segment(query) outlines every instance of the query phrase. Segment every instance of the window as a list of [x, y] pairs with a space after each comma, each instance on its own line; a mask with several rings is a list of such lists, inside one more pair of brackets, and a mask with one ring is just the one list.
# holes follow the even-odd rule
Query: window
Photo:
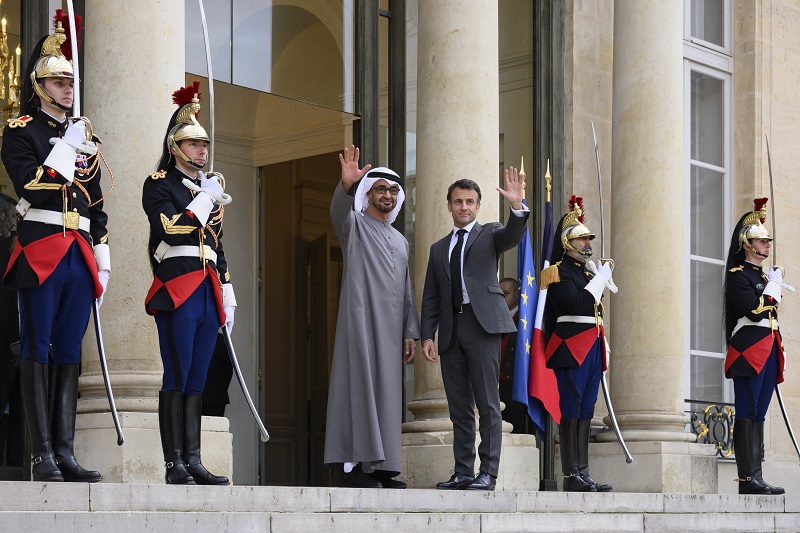
[[[354, 0], [343, 0], [339, 2], [299, 2], [292, 5], [266, 0], [220, 0], [204, 4], [209, 33], [213, 75], [216, 80], [352, 113], [354, 108], [354, 60]], [[199, 6], [197, 1], [185, 0], [186, 54], [186, 72], [207, 77], [205, 49]]]
[[689, 219], [687, 234], [689, 283], [686, 301], [689, 306], [687, 314], [686, 379], [686, 396], [700, 404], [732, 401], [732, 386], [723, 374], [725, 351], [722, 292], [731, 216], [730, 210], [732, 181], [731, 132], [732, 59], [730, 41], [730, 2], [726, 0], [687, 0], [685, 4], [686, 32], [684, 41], [685, 127], [685, 173], [687, 184], [686, 215]]

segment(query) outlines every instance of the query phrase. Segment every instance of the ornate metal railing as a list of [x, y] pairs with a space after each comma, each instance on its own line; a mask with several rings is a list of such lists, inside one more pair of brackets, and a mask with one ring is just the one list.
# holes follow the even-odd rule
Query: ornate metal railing
[[709, 404], [693, 400], [685, 400], [693, 409], [686, 412], [690, 415], [690, 425], [692, 430], [697, 436], [697, 443], [712, 444], [716, 446], [716, 455], [724, 459], [731, 458], [734, 453], [733, 440], [733, 430], [735, 419], [735, 411], [731, 403], [721, 403]]

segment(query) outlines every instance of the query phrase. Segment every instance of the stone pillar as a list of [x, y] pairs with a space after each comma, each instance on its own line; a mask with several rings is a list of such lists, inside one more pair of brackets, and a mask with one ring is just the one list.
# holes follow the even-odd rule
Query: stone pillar
[[[481, 185], [482, 199], [478, 220], [483, 223], [499, 220], [499, 209], [508, 209], [495, 190], [498, 179], [499, 136], [498, 75], [498, 8], [496, 2], [485, 0], [467, 2], [454, 0], [419, 3], [416, 217], [416, 296], [421, 301], [430, 245], [447, 234], [453, 225], [446, 203], [447, 187], [454, 181], [466, 176]], [[452, 442], [453, 437], [439, 365], [427, 362], [420, 354], [415, 364], [415, 400], [407, 406], [416, 418], [403, 426], [404, 471], [412, 487], [428, 488], [448, 478], [453, 467]], [[532, 436], [509, 434], [510, 425], [505, 423], [498, 489], [530, 489], [538, 487], [538, 455]]]
[[[174, 110], [170, 94], [184, 84], [184, 3], [146, 0], [130, 3], [113, 3], [102, 0], [86, 0], [86, 44], [84, 69], [81, 73], [85, 98], [82, 113], [90, 118], [96, 135], [102, 140], [101, 150], [114, 173], [113, 192], [105, 201], [104, 210], [108, 213], [112, 271], [101, 311], [105, 351], [126, 444], [118, 448], [101, 374], [92, 319], [83, 344], [83, 361], [76, 438], [76, 455], [85, 466], [101, 470], [106, 482], [163, 483], [163, 462], [158, 427], [157, 407], [162, 371], [156, 328], [153, 319], [144, 312], [143, 301], [153, 278], [147, 258], [149, 225], [141, 206], [141, 192], [144, 179], [155, 170], [168, 120]], [[211, 470], [230, 475], [232, 470], [231, 438], [226, 418], [205, 418], [203, 438], [204, 461]], [[103, 167], [103, 188], [106, 193], [111, 189], [111, 174]], [[147, 25], [138, 24], [147, 13]]]
[[614, 5], [612, 195], [613, 200], [611, 253], [616, 262], [615, 276], [621, 292], [614, 296], [611, 390], [619, 425], [634, 457], [634, 465], [626, 466], [612, 431], [600, 435], [597, 439], [608, 443], [593, 446], [592, 454], [609, 456], [593, 463], [593, 477], [613, 484], [615, 489], [628, 492], [717, 492], [716, 460], [705, 446], [694, 444], [695, 435], [685, 430], [684, 398], [685, 316], [688, 310], [684, 291], [689, 279], [685, 258], [686, 188], [684, 174], [684, 131], [683, 12], [668, 0], [622, 0]]

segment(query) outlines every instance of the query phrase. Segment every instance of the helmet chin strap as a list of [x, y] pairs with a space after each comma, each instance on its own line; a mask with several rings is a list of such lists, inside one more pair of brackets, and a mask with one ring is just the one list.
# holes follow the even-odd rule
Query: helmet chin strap
[[766, 259], [770, 256], [769, 255], [763, 253], [758, 250], [751, 244], [749, 239], [743, 239], [744, 244], [747, 249], [748, 250], [754, 254], [765, 259]]
[[205, 163], [201, 164], [196, 163], [183, 152], [173, 138], [169, 138], [167, 143], [170, 155], [173, 155], [173, 153], [182, 159], [183, 161], [199, 170], [201, 170], [205, 167]]
[[34, 78], [33, 84], [34, 91], [40, 98], [57, 107], [62, 110], [69, 112], [72, 108], [72, 106], [65, 106], [57, 102], [51, 97], [47, 94], [38, 82]]

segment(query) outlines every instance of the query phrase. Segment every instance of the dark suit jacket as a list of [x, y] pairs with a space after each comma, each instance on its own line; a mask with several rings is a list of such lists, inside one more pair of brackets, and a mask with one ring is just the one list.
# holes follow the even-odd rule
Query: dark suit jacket
[[[516, 328], [509, 312], [497, 275], [499, 257], [504, 252], [518, 245], [523, 235], [529, 212], [522, 216], [517, 216], [511, 213], [506, 227], [496, 221], [483, 226], [477, 222], [469, 234], [465, 247], [463, 269], [463, 277], [473, 311], [478, 321], [487, 333], [497, 334], [514, 332]], [[449, 256], [449, 246], [452, 231], [431, 246], [424, 287], [421, 314], [421, 338], [435, 340], [435, 331], [439, 329], [439, 353], [446, 351], [451, 342], [453, 320]]]

